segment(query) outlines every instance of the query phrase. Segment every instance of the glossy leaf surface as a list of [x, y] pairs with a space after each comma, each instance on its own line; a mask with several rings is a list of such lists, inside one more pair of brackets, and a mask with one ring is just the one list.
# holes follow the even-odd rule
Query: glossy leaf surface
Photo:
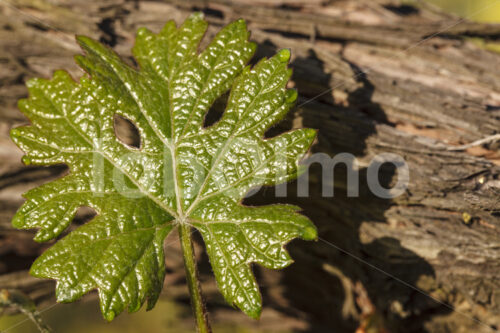
[[[169, 21], [158, 35], [146, 29], [139, 29], [133, 53], [141, 69], [130, 67], [110, 49], [87, 37], [76, 37], [86, 55], [76, 56], [77, 63], [89, 74], [75, 83], [65, 71], [57, 71], [51, 80], [33, 79], [28, 82], [30, 97], [19, 102], [20, 109], [31, 121], [33, 125], [12, 129], [11, 137], [26, 153], [23, 159], [26, 164], [47, 165], [63, 163], [69, 165], [70, 172], [62, 178], [34, 189], [24, 194], [27, 200], [14, 217], [13, 223], [16, 228], [37, 228], [36, 241], [47, 241], [57, 237], [69, 226], [79, 206], [91, 206], [97, 213], [96, 217], [63, 237], [37, 259], [30, 270], [33, 275], [57, 280], [57, 300], [65, 302], [74, 301], [92, 289], [98, 288], [103, 316], [109, 320], [124, 310], [137, 311], [146, 300], [150, 309], [160, 294], [165, 273], [163, 243], [170, 231], [182, 224], [189, 224], [202, 234], [219, 288], [228, 302], [237, 306], [251, 317], [257, 318], [261, 310], [261, 298], [250, 264], [256, 263], [272, 269], [283, 268], [292, 262], [283, 246], [293, 238], [315, 239], [316, 230], [311, 222], [298, 212], [298, 207], [283, 205], [249, 207], [241, 204], [243, 197], [254, 187], [285, 182], [297, 176], [298, 162], [307, 151], [315, 136], [315, 130], [298, 129], [267, 140], [263, 137], [267, 129], [281, 119], [295, 102], [296, 91], [284, 89], [291, 73], [287, 66], [290, 54], [284, 49], [273, 57], [261, 61], [253, 68], [245, 67], [255, 50], [244, 21], [239, 20], [223, 28], [199, 55], [198, 46], [208, 26], [200, 14], [194, 14], [179, 27]], [[140, 134], [140, 148], [129, 147], [116, 137], [113, 120], [116, 114], [125, 117], [136, 126]], [[210, 127], [203, 128], [204, 117], [215, 100], [230, 89], [230, 95], [222, 119]]]

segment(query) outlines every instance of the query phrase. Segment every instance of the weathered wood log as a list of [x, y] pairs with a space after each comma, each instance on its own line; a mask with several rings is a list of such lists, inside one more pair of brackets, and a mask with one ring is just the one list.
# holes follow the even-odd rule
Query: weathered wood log
[[[333, 156], [343, 152], [354, 154], [360, 163], [360, 197], [354, 198], [346, 196], [346, 168], [336, 167], [334, 198], [321, 196], [323, 170], [317, 164], [311, 167], [309, 197], [295, 196], [296, 184], [289, 184], [287, 198], [275, 198], [272, 189], [265, 189], [247, 200], [249, 204], [283, 201], [299, 204], [319, 228], [320, 240], [315, 244], [295, 242], [289, 246], [296, 263], [280, 272], [256, 268], [264, 295], [264, 317], [280, 318], [280, 327], [314, 331], [352, 332], [358, 327], [374, 326], [396, 332], [488, 332], [500, 326], [500, 160], [498, 140], [464, 149], [454, 148], [500, 133], [500, 56], [482, 49], [464, 37], [474, 36], [494, 40], [500, 38], [500, 26], [473, 23], [442, 13], [433, 7], [417, 1], [413, 7], [394, 0], [360, 1], [319, 1], [281, 0], [273, 2], [241, 0], [138, 1], [110, 0], [97, 2], [0, 0], [0, 204], [2, 208], [0, 215], [0, 287], [15, 288], [14, 281], [27, 281], [16, 286], [41, 302], [51, 293], [52, 284], [28, 278], [26, 272], [31, 262], [46, 246], [31, 242], [32, 233], [11, 229], [10, 219], [22, 201], [20, 194], [65, 172], [65, 167], [39, 168], [21, 166], [21, 153], [8, 139], [8, 129], [26, 121], [15, 107], [17, 99], [26, 96], [25, 79], [36, 76], [49, 77], [54, 69], [63, 68], [76, 77], [81, 75], [71, 57], [79, 51], [73, 39], [73, 34], [85, 34], [107, 43], [129, 58], [135, 30], [142, 25], [156, 31], [170, 18], [180, 22], [192, 11], [202, 10], [212, 25], [207, 35], [213, 36], [219, 26], [239, 17], [245, 18], [259, 47], [256, 58], [273, 54], [278, 49], [286, 47], [292, 50], [293, 84], [299, 89], [300, 99], [294, 111], [271, 135], [288, 128], [310, 127], [319, 129], [319, 137], [312, 150]], [[408, 190], [401, 196], [389, 200], [375, 197], [367, 187], [366, 171], [374, 156], [386, 152], [400, 154], [409, 165], [410, 179]], [[168, 273], [165, 292], [186, 301], [186, 289], [177, 287], [182, 280], [182, 264], [177, 246], [169, 245], [167, 253]], [[218, 318], [241, 320], [242, 314], [226, 311], [211, 278], [206, 256], [200, 255], [209, 306]], [[389, 187], [399, 176], [392, 167], [381, 167], [380, 181]], [[276, 327], [264, 319], [265, 327]]]

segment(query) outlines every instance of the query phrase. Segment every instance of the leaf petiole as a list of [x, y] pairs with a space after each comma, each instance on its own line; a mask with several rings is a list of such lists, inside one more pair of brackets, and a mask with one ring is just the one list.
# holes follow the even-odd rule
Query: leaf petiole
[[192, 242], [192, 236], [191, 238], [192, 231], [190, 225], [184, 223], [179, 226], [180, 237], [186, 273], [186, 278], [189, 290], [193, 311], [195, 315], [199, 333], [211, 333], [211, 328], [208, 319], [208, 315], [206, 310], [201, 292], [201, 288], [200, 286]]

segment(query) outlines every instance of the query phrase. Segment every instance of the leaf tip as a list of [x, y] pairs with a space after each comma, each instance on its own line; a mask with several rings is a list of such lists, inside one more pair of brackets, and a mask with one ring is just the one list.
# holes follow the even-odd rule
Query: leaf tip
[[21, 132], [19, 128], [14, 128], [12, 129], [11, 129], [10, 133], [10, 137], [13, 139], [19, 138], [21, 134]]
[[24, 225], [24, 214], [23, 214], [18, 211], [14, 216], [12, 219], [11, 223], [14, 228], [18, 229], [22, 229]]
[[29, 89], [37, 87], [41, 81], [41, 79], [37, 78], [33, 78], [26, 80], [26, 85], [28, 89], [29, 91]]
[[39, 264], [37, 258], [32, 265], [29, 270], [29, 274], [34, 277], [40, 278], [44, 278], [45, 277]]
[[[107, 50], [106, 46], [95, 40], [87, 36], [83, 35], [76, 35], [76, 38], [75, 36], [77, 42], [83, 50], [87, 53], [96, 53], [102, 56], [106, 54]], [[79, 57], [79, 55], [76, 55], [75, 58]], [[81, 56], [81, 54], [80, 57], [85, 58]]]
[[133, 302], [135, 303], [130, 303], [128, 307], [128, 311], [129, 313], [133, 313], [139, 311], [139, 310], [141, 307], [141, 303], [139, 302]]
[[82, 46], [92, 43], [93, 40], [90, 38], [84, 35], [76, 35], [75, 38], [78, 43]]
[[19, 99], [17, 103], [17, 106], [22, 112], [27, 109], [28, 101], [28, 99], [26, 98], [21, 98], [23, 99]]
[[290, 59], [291, 54], [290, 49], [281, 49], [278, 53], [277, 55], [280, 62], [285, 63], [289, 61]]
[[318, 237], [316, 228], [312, 226], [305, 227], [302, 233], [302, 238], [305, 240], [317, 240]]
[[315, 139], [318, 133], [318, 131], [317, 129], [307, 128], [305, 130], [304, 128], [307, 137], [311, 139], [311, 142]]
[[262, 307], [256, 307], [258, 308], [253, 308], [246, 311], [245, 312], [248, 316], [255, 320], [259, 320], [261, 315], [262, 309]]
[[32, 164], [32, 160], [26, 155], [24, 155], [21, 159], [22, 162], [27, 166], [31, 165]]
[[45, 242], [53, 238], [54, 236], [49, 232], [46, 230], [42, 229], [38, 231], [34, 238], [35, 241], [39, 243]]
[[114, 319], [116, 314], [115, 313], [113, 310], [110, 310], [105, 313], [103, 313], [104, 318], [109, 322], [110, 322]]
[[285, 99], [288, 104], [292, 104], [293, 103], [297, 100], [298, 94], [296, 89], [292, 88], [286, 90]]
[[136, 34], [135, 32], [136, 36], [143, 36], [149, 32], [148, 28], [144, 27], [139, 27], [141, 28], [137, 29]]

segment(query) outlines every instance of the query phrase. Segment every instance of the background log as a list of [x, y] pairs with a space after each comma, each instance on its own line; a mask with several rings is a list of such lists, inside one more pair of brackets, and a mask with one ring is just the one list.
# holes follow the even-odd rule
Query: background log
[[[28, 277], [30, 262], [51, 244], [40, 245], [32, 241], [33, 233], [11, 229], [10, 219], [22, 202], [21, 193], [67, 172], [65, 167], [26, 167], [19, 162], [22, 154], [8, 138], [9, 129], [27, 121], [16, 108], [16, 101], [28, 94], [23, 82], [30, 77], [49, 77], [55, 69], [67, 69], [75, 78], [82, 74], [73, 62], [73, 55], [80, 52], [73, 38], [74, 34], [84, 34], [105, 42], [133, 63], [130, 53], [135, 31], [143, 25], [157, 32], [168, 19], [180, 22], [192, 11], [203, 11], [211, 24], [207, 38], [211, 38], [222, 25], [241, 17], [247, 20], [253, 39], [260, 44], [255, 60], [286, 47], [292, 50], [293, 84], [300, 92], [298, 105], [287, 119], [268, 134], [272, 135], [289, 128], [310, 127], [320, 129], [313, 151], [334, 155], [343, 152], [354, 154], [360, 163], [360, 197], [346, 197], [346, 170], [342, 166], [336, 167], [334, 198], [321, 197], [321, 169], [318, 164], [311, 167], [309, 198], [298, 198], [295, 184], [288, 184], [288, 197], [277, 199], [269, 188], [247, 199], [249, 205], [281, 201], [299, 204], [319, 228], [320, 240], [315, 244], [297, 241], [288, 246], [297, 263], [280, 272], [255, 268], [263, 291], [265, 308], [262, 328], [287, 328], [317, 332], [353, 332], [357, 328], [396, 332], [489, 332], [500, 327], [500, 157], [498, 140], [464, 149], [455, 148], [500, 133], [500, 56], [482, 49], [468, 38], [500, 39], [500, 26], [474, 23], [446, 14], [418, 0], [412, 5], [395, 0], [313, 0], [126, 1], [0, 0], [0, 288], [18, 288], [43, 305], [52, 303], [53, 283]], [[375, 155], [388, 152], [402, 155], [410, 167], [410, 186], [404, 195], [390, 200], [377, 198], [367, 188], [366, 170]], [[206, 257], [198, 247], [208, 305], [217, 320], [242, 320], [243, 315], [226, 307], [215, 287]], [[165, 293], [186, 303], [181, 257], [175, 244], [168, 246], [166, 263], [168, 268]], [[381, 182], [387, 186], [393, 185], [398, 174], [386, 163], [381, 169]], [[73, 228], [91, 217], [89, 212], [81, 211]]]

